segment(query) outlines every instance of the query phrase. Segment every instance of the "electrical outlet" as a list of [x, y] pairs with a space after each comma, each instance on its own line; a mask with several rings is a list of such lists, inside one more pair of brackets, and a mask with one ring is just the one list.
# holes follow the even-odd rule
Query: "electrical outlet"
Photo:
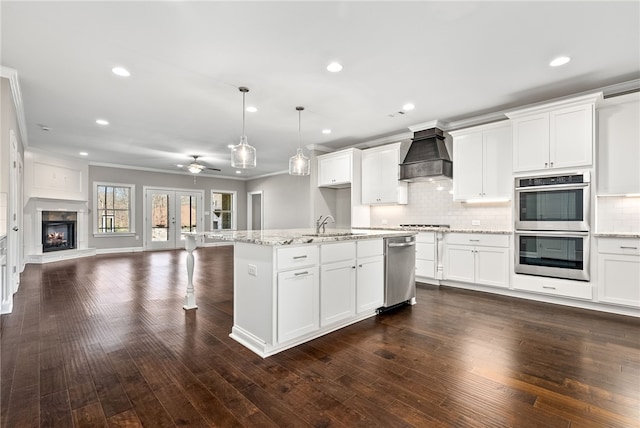
[[472, 220], [471, 222], [472, 226], [480, 226], [480, 220]]
[[257, 276], [257, 266], [252, 264], [249, 264], [248, 267], [248, 274], [252, 276]]

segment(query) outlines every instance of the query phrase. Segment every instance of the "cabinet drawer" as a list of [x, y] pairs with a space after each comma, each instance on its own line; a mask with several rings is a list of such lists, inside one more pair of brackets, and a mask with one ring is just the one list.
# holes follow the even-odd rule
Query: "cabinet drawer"
[[640, 255], [640, 239], [634, 238], [598, 238], [598, 253], [620, 254], [633, 255]]
[[282, 270], [307, 266], [312, 266], [318, 264], [318, 245], [305, 245], [307, 246], [289, 247], [278, 248], [276, 251], [277, 263], [277, 269]]
[[590, 283], [575, 281], [568, 281], [551, 278], [538, 277], [522, 275], [515, 275], [513, 289], [552, 295], [575, 298], [592, 300], [593, 296], [592, 287]]
[[465, 245], [474, 245], [498, 247], [509, 247], [509, 236], [507, 235], [480, 234], [472, 233], [466, 234], [452, 233], [446, 236], [446, 241], [448, 244]]
[[435, 243], [435, 233], [433, 232], [419, 232], [416, 238], [416, 242], [420, 243], [424, 243], [431, 244]]
[[381, 255], [385, 254], [384, 253], [383, 239], [370, 239], [366, 240], [357, 240], [357, 257], [360, 258]]
[[355, 241], [350, 241], [348, 242], [344, 242], [329, 244], [322, 244], [320, 248], [320, 260], [322, 264], [330, 263], [339, 261], [356, 259], [356, 245]]
[[431, 260], [435, 260], [435, 248], [433, 243], [424, 243], [418, 242], [416, 245], [416, 259]]

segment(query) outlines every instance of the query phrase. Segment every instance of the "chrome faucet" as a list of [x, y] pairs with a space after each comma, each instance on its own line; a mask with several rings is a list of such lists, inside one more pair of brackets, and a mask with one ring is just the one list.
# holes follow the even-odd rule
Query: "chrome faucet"
[[316, 234], [320, 234], [320, 228], [322, 228], [322, 233], [325, 233], [325, 227], [328, 221], [331, 220], [331, 222], [335, 223], [335, 220], [330, 214], [323, 218], [322, 214], [316, 221], [315, 223], [316, 229]]

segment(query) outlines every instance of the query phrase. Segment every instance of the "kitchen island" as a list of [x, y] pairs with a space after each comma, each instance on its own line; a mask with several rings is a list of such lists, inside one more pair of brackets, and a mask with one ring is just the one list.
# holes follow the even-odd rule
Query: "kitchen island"
[[[412, 231], [366, 230], [355, 229], [341, 230], [332, 229], [322, 234], [310, 229], [281, 230], [212, 232], [204, 234], [209, 238], [234, 242], [234, 321], [230, 336], [262, 357], [266, 357], [375, 315], [377, 310], [384, 304], [384, 250], [383, 241], [385, 237], [415, 235]], [[195, 242], [194, 235], [187, 239]]]

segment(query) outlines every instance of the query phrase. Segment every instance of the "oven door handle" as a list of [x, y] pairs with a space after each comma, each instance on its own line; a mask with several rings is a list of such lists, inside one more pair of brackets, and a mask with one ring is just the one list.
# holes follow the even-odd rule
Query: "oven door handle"
[[519, 187], [514, 188], [517, 191], [537, 191], [542, 190], [551, 191], [555, 190], [580, 189], [588, 187], [591, 184], [587, 182], [588, 183], [577, 183], [561, 184], [537, 186]]
[[543, 231], [521, 230], [517, 230], [513, 233], [516, 235], [525, 235], [548, 236], [557, 236], [578, 237], [589, 237], [589, 231]]

